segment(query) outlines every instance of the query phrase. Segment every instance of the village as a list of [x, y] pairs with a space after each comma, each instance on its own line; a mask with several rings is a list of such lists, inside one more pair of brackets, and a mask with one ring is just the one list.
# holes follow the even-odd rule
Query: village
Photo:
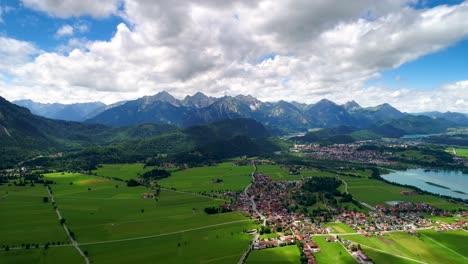
[[[373, 263], [362, 249], [352, 242], [339, 237], [348, 233], [336, 233], [332, 227], [326, 227], [323, 215], [313, 218], [306, 214], [296, 212], [296, 202], [292, 197], [301, 190], [302, 181], [273, 181], [269, 176], [257, 172], [251, 185], [242, 193], [238, 195], [236, 204], [230, 205], [232, 210], [239, 210], [246, 216], [257, 220], [262, 226], [252, 244], [252, 250], [260, 250], [273, 247], [278, 247], [295, 244], [301, 249], [301, 254], [309, 264], [317, 263], [314, 254], [320, 254], [321, 250], [315, 239], [325, 239], [330, 243], [339, 243], [360, 263]], [[447, 212], [435, 208], [424, 203], [392, 202], [386, 205], [378, 205], [366, 214], [342, 209], [327, 212], [331, 215], [331, 222], [345, 224], [359, 234], [367, 237], [376, 236], [384, 236], [389, 232], [406, 232], [410, 234], [416, 234], [420, 230], [433, 228], [434, 223], [431, 219], [420, 216], [424, 214], [439, 215], [447, 215]], [[468, 221], [461, 220], [452, 224], [437, 224], [435, 230], [439, 231], [464, 229], [468, 228]], [[262, 234], [276, 233], [275, 237], [260, 238]], [[251, 233], [255, 234], [258, 230], [252, 230]]]
[[[369, 147], [369, 141], [364, 141], [347, 144], [335, 144], [331, 145], [311, 144], [294, 144], [292, 148], [290, 148], [290, 152], [295, 153], [303, 153], [305, 157], [312, 159], [325, 160], [331, 160], [365, 164], [386, 165], [397, 164], [399, 160], [403, 158], [408, 161], [415, 160], [411, 156], [397, 155], [397, 153], [403, 153], [407, 150], [420, 145], [418, 141], [402, 141], [393, 139], [393, 141], [385, 142], [376, 142], [372, 141], [373, 147]], [[458, 166], [468, 166], [468, 159], [456, 156], [453, 156], [450, 164]], [[384, 151], [378, 149], [378, 147], [383, 147]]]

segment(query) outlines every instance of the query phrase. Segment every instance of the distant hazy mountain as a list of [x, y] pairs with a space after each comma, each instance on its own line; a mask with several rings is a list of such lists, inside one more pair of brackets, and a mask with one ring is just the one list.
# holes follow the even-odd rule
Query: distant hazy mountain
[[155, 95], [143, 97], [106, 110], [85, 122], [100, 123], [115, 126], [122, 126], [146, 123], [167, 123], [185, 127], [193, 125], [207, 124], [221, 120], [241, 118], [251, 118], [261, 122], [269, 127], [285, 132], [304, 131], [313, 127], [331, 127], [342, 126], [369, 127], [380, 121], [400, 118], [406, 115], [388, 104], [373, 107], [363, 108], [353, 101], [342, 105], [338, 105], [331, 101], [324, 99], [314, 104], [309, 105], [295, 102], [262, 102], [250, 95], [226, 96], [219, 98], [209, 97], [199, 92], [182, 100], [178, 100], [166, 92], [161, 92]]
[[444, 112], [446, 113], [438, 112], [426, 112], [422, 113], [418, 113], [418, 115], [422, 115], [431, 117], [436, 118], [443, 118], [452, 121], [461, 125], [468, 126], [468, 114], [459, 113], [455, 112]]
[[435, 118], [419, 115], [407, 115], [398, 119], [393, 119], [379, 122], [368, 128], [362, 129], [350, 126], [340, 126], [332, 128], [327, 128], [312, 132], [310, 132], [303, 136], [292, 138], [294, 140], [302, 142], [311, 142], [325, 144], [348, 143], [360, 140], [365, 140], [381, 138], [398, 138], [405, 135], [416, 134], [433, 134], [446, 132], [448, 128], [460, 126], [454, 122], [441, 118]]
[[89, 114], [97, 110], [106, 106], [104, 103], [100, 102], [83, 103], [67, 104], [63, 104], [55, 103], [51, 104], [47, 103], [47, 104], [35, 102], [31, 100], [20, 100], [16, 101], [13, 101], [13, 103], [27, 108], [34, 114], [45, 117], [55, 119], [71, 121], [83, 121], [89, 117]]

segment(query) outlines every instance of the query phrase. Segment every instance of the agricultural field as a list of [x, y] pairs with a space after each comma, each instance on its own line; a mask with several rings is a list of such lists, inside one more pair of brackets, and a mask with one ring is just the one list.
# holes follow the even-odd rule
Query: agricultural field
[[270, 177], [274, 180], [300, 180], [304, 177], [334, 177], [335, 173], [321, 171], [316, 169], [302, 169], [299, 175], [289, 175], [289, 167], [283, 167], [276, 165], [258, 165], [258, 172], [262, 173]]
[[154, 168], [155, 167], [144, 167], [144, 164], [140, 163], [133, 164], [105, 164], [99, 165], [98, 169], [91, 172], [99, 176], [105, 177], [114, 178], [125, 180], [135, 179], [139, 177], [139, 175]]
[[461, 230], [452, 231], [438, 232], [434, 230], [423, 230], [419, 231], [424, 239], [424, 237], [432, 239], [438, 243], [458, 253], [468, 259], [468, 243], [467, 245], [468, 237], [468, 232]]
[[[90, 260], [96, 263], [137, 263], [150, 259], [164, 259], [165, 263], [182, 263], [184, 259], [192, 259], [196, 262], [224, 263], [237, 262], [253, 238], [244, 232], [258, 226], [238, 212], [209, 215], [204, 212], [204, 208], [222, 205], [224, 201], [171, 190], [162, 190], [156, 198], [144, 198], [143, 194], [152, 192], [144, 186], [129, 187], [122, 181], [76, 173], [52, 173], [44, 175], [46, 180], [51, 180], [55, 183], [50, 185], [58, 207], [68, 227], [74, 234], [83, 251], [88, 252]], [[0, 206], [13, 214], [21, 216], [17, 221], [1, 218], [1, 239], [8, 236], [10, 245], [27, 242], [19, 236], [26, 230], [22, 238], [28, 238], [32, 244], [34, 239], [42, 243], [42, 239], [47, 238], [46, 242], [55, 236], [62, 244], [68, 240], [50, 203], [45, 203], [41, 200], [46, 194], [46, 189], [41, 184], [34, 187], [21, 187], [22, 192], [8, 191], [8, 196], [2, 198]], [[47, 250], [39, 248], [4, 251], [0, 253], [6, 263], [53, 263], [57, 262], [81, 263], [82, 259], [73, 247], [69, 246], [51, 247]], [[14, 206], [22, 206], [22, 202], [27, 204], [35, 217], [31, 220], [29, 212], [13, 211]], [[20, 227], [23, 217], [31, 223], [24, 228]], [[2, 185], [0, 190], [5, 194], [7, 186]], [[40, 208], [40, 215], [35, 213], [35, 208]], [[10, 200], [16, 202], [10, 205], [5, 202]], [[7, 227], [13, 230], [10, 235]]]
[[164, 236], [102, 244], [82, 245], [83, 250], [89, 251], [89, 258], [96, 263], [108, 264], [121, 263], [166, 263], [170, 264], [187, 263], [212, 263], [216, 264], [233, 263], [237, 263], [243, 253], [251, 242], [252, 237], [242, 232], [246, 228], [253, 228], [252, 224], [236, 223], [235, 224], [198, 230], [183, 232]]
[[372, 237], [368, 238], [359, 234], [355, 235], [343, 235], [341, 237], [360, 244], [362, 248], [372, 259], [377, 258], [383, 258], [380, 255], [376, 256], [372, 255], [379, 250], [392, 255], [407, 260], [407, 259], [429, 263], [466, 263], [466, 260], [461, 253], [466, 252], [466, 243], [462, 243], [462, 245], [455, 246], [455, 243], [460, 243], [460, 241], [466, 241], [468, 236], [464, 234], [457, 234], [456, 238], [447, 236], [447, 232], [441, 235], [443, 238], [438, 239], [451, 242], [446, 246], [441, 246], [440, 242], [437, 242], [421, 233], [420, 237], [402, 232], [398, 232], [396, 233], [389, 233], [382, 237]]
[[228, 191], [243, 191], [248, 186], [252, 179], [251, 174], [253, 171], [253, 166], [236, 166], [231, 163], [233, 162], [224, 162], [215, 166], [197, 167], [173, 172], [170, 177], [160, 180], [159, 182], [162, 187], [169, 188], [174, 188], [179, 191], [185, 191], [198, 193], [205, 192]]
[[207, 215], [204, 211], [205, 207], [218, 206], [224, 202], [194, 195], [167, 190], [162, 190], [157, 199], [144, 199], [143, 194], [151, 191], [144, 187], [128, 187], [121, 182], [97, 177], [78, 174], [47, 174], [45, 179], [52, 179], [57, 182], [52, 187], [57, 204], [70, 229], [76, 233], [78, 242], [89, 242], [120, 239], [159, 234], [229, 222], [247, 220], [238, 212], [211, 215]]
[[249, 255], [246, 262], [248, 264], [264, 264], [273, 263], [290, 264], [288, 263], [295, 264], [300, 264], [300, 252], [299, 248], [295, 245], [291, 245], [289, 246], [279, 247], [267, 249], [257, 250], [252, 251]]
[[392, 185], [378, 180], [363, 178], [358, 178], [346, 176], [340, 176], [340, 178], [346, 181], [348, 185], [348, 191], [352, 194], [354, 199], [365, 202], [373, 206], [380, 204], [385, 205], [385, 202], [390, 201], [424, 202], [438, 208], [449, 210], [460, 208], [460, 205], [449, 202], [445, 199], [430, 195], [404, 195], [400, 192], [410, 189]]
[[327, 242], [325, 237], [321, 236], [317, 236], [312, 240], [318, 245], [322, 252], [313, 254], [319, 264], [324, 263], [324, 264], [328, 263], [339, 264], [348, 264], [357, 263], [351, 255], [344, 248], [339, 242]]
[[357, 232], [355, 231], [351, 228], [345, 224], [343, 223], [327, 223], [322, 226], [329, 227], [333, 228], [334, 232], [337, 233], [353, 233]]
[[82, 264], [84, 261], [75, 248], [70, 246], [65, 246], [63, 247], [51, 247], [47, 249], [39, 248], [38, 249], [34, 248], [26, 250], [20, 250], [0, 251], [0, 263], [5, 264], [24, 264], [39, 263], [39, 264], [52, 263]]
[[5, 184], [0, 186], [0, 210], [1, 214], [0, 221], [0, 246], [4, 246], [8, 245], [11, 248], [20, 246], [23, 244], [31, 244], [31, 247], [36, 244], [43, 245], [49, 242], [69, 243], [68, 239], [64, 230], [60, 224], [57, 216], [50, 201], [44, 203], [43, 198], [48, 196], [46, 188], [41, 184], [21, 186], [9, 186]]

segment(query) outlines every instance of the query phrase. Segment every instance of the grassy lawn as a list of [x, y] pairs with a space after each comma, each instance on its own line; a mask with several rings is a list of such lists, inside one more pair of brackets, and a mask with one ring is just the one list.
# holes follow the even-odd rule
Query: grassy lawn
[[42, 249], [16, 250], [4, 251], [0, 251], [0, 263], [5, 264], [26, 264], [35, 263], [37, 264], [54, 263], [81, 264], [85, 262], [78, 252], [74, 247], [69, 246], [67, 247], [52, 247], [46, 250]]
[[139, 175], [154, 168], [151, 167], [144, 168], [144, 164], [140, 163], [133, 164], [105, 164], [101, 165], [97, 170], [91, 171], [99, 176], [109, 177], [112, 178], [117, 178], [123, 180], [135, 179], [139, 177]]
[[292, 246], [287, 246], [267, 249], [257, 250], [252, 251], [249, 255], [246, 262], [248, 264], [284, 263], [284, 264], [291, 263], [300, 264], [300, 251], [296, 245], [290, 245]]
[[343, 223], [327, 223], [322, 226], [328, 227], [332, 227], [335, 232], [338, 233], [354, 233], [357, 231], [355, 231], [351, 228], [345, 224]]
[[410, 189], [392, 185], [378, 180], [363, 178], [359, 178], [343, 176], [339, 177], [348, 183], [348, 190], [356, 200], [365, 202], [374, 206], [378, 204], [385, 205], [385, 201], [397, 201], [420, 202], [424, 202], [436, 207], [447, 210], [449, 210], [461, 208], [461, 206], [447, 201], [445, 199], [429, 195], [419, 195], [409, 196], [401, 194], [400, 192], [406, 190], [410, 190]]
[[[224, 162], [215, 166], [199, 167], [173, 172], [170, 177], [159, 181], [162, 187], [169, 188], [175, 188], [182, 191], [197, 192], [195, 193], [204, 192], [229, 191], [242, 191], [252, 180], [250, 175], [253, 171], [253, 166], [235, 166], [230, 162]], [[215, 182], [216, 179], [222, 179], [222, 182]]]
[[21, 244], [38, 244], [43, 245], [49, 242], [53, 242], [68, 243], [68, 239], [59, 221], [50, 201], [47, 203], [43, 203], [43, 198], [48, 196], [46, 189], [43, 185], [37, 184], [33, 187], [29, 186], [16, 186], [0, 185], [0, 215], [0, 245], [8, 245], [10, 248], [16, 246], [21, 246]]
[[318, 263], [346, 264], [357, 263], [351, 255], [337, 242], [327, 242], [325, 237], [316, 237], [312, 240], [314, 240], [322, 251], [319, 253], [313, 253]]
[[[345, 235], [341, 238], [345, 238], [356, 243], [360, 243], [366, 253], [369, 247], [374, 249], [378, 249], [394, 255], [398, 255], [424, 262], [431, 263], [466, 263], [462, 257], [443, 247], [426, 237], [422, 236], [419, 239], [417, 236], [404, 233], [390, 233], [383, 237], [373, 237], [367, 238], [361, 235]], [[457, 237], [457, 241], [462, 240], [461, 236]], [[454, 240], [449, 237], [450, 242]], [[466, 241], [467, 236], [463, 237]], [[368, 255], [373, 258], [371, 254]], [[455, 251], [457, 248], [453, 248]]]
[[89, 252], [89, 256], [91, 261], [102, 264], [127, 263], [166, 263], [170, 264], [183, 263], [237, 263], [245, 250], [251, 241], [252, 237], [242, 232], [247, 227], [245, 223], [236, 224], [215, 228], [187, 232], [171, 235], [146, 239], [103, 244], [89, 245], [82, 246], [83, 249]]

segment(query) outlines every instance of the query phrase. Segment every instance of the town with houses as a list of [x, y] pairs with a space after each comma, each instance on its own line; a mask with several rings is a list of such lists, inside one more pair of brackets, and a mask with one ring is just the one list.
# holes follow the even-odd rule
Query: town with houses
[[[274, 181], [269, 177], [261, 173], [252, 173], [252, 183], [240, 194], [229, 192], [223, 195], [237, 199], [236, 203], [224, 205], [230, 209], [241, 211], [247, 217], [254, 218], [261, 226], [260, 231], [254, 230], [249, 231], [254, 237], [250, 250], [260, 250], [273, 247], [278, 247], [296, 244], [300, 249], [305, 263], [312, 264], [317, 262], [313, 254], [320, 254], [321, 250], [316, 241], [320, 239], [325, 240], [329, 243], [338, 243], [348, 251], [358, 263], [373, 263], [359, 245], [339, 236], [341, 235], [360, 234], [365, 237], [384, 236], [390, 232], [405, 232], [416, 235], [418, 230], [431, 229], [438, 231], [468, 229], [468, 221], [462, 220], [449, 224], [425, 218], [422, 214], [428, 214], [436, 216], [449, 216], [450, 213], [433, 207], [424, 203], [416, 203], [392, 201], [384, 205], [378, 205], [374, 207], [367, 205], [371, 210], [367, 213], [348, 211], [344, 209], [331, 210], [323, 215], [312, 218], [306, 214], [301, 214], [287, 208], [295, 205], [296, 201], [292, 198], [301, 188], [302, 181]], [[354, 230], [354, 232], [346, 233], [336, 233], [334, 229], [326, 226], [326, 221], [334, 223], [342, 223]], [[261, 238], [263, 233], [277, 233], [276, 238]], [[258, 163], [268, 164], [268, 161], [251, 161], [254, 166]], [[463, 218], [468, 216], [468, 212], [460, 212], [458, 216]], [[297, 168], [291, 168], [290, 173], [294, 172]]]

